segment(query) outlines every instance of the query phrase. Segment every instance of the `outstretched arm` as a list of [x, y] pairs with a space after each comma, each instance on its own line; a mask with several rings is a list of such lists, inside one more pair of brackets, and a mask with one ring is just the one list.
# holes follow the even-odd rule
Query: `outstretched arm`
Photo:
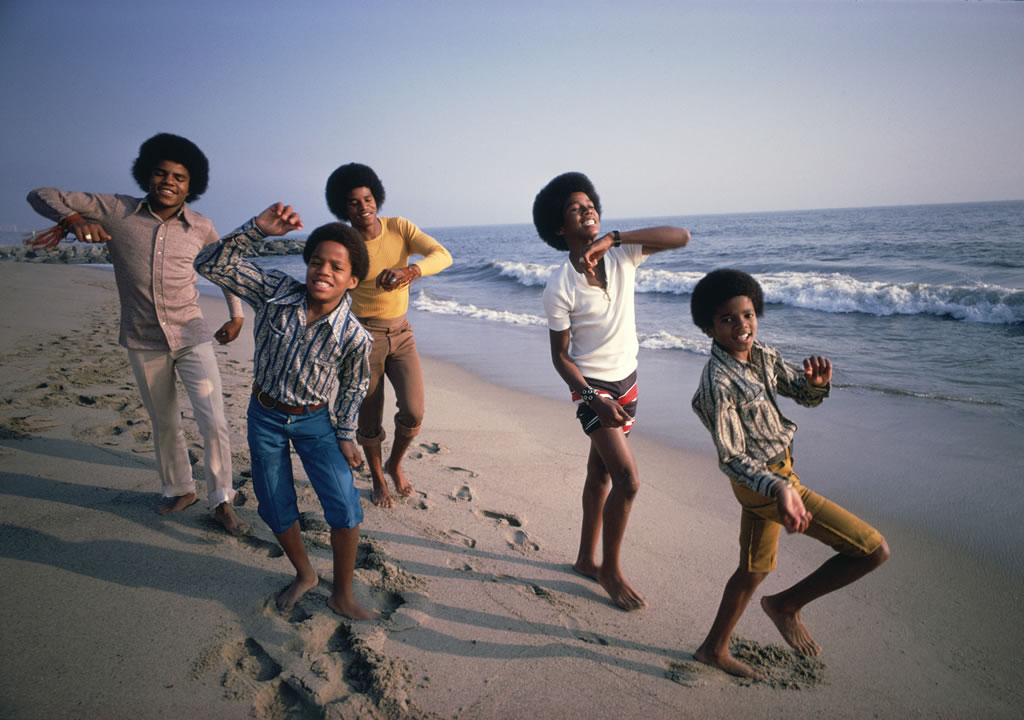
[[690, 239], [690, 233], [686, 229], [672, 226], [661, 226], [649, 228], [619, 232], [610, 232], [596, 239], [586, 247], [581, 259], [586, 267], [594, 267], [608, 250], [614, 246], [615, 238], [617, 233], [621, 244], [637, 244], [643, 246], [643, 254], [648, 255], [666, 250], [676, 249], [686, 246]]
[[77, 239], [83, 242], [96, 243], [107, 242], [111, 237], [95, 218], [110, 210], [110, 196], [101, 196], [88, 193], [76, 193], [66, 192], [53, 188], [40, 188], [30, 192], [26, 199], [37, 213], [59, 224], [41, 233], [33, 233], [25, 238], [26, 243], [35, 247], [51, 248], [56, 246], [65, 235], [73, 233]]
[[[549, 330], [549, 337], [552, 361], [556, 370], [572, 391], [581, 394], [588, 384], [577, 367], [568, 355], [569, 341], [569, 330], [559, 331]], [[628, 423], [631, 419], [627, 412], [616, 402], [602, 395], [599, 395], [588, 404], [600, 420], [603, 427], [621, 427]]]

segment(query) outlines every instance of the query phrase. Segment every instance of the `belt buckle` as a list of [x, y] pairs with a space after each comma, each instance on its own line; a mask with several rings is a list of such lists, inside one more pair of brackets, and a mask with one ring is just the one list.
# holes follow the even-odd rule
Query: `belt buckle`
[[[259, 405], [267, 409], [276, 409], [277, 402], [261, 389], [256, 395], [256, 399]], [[269, 404], [265, 403], [262, 399], [263, 396], [265, 396], [269, 399]]]

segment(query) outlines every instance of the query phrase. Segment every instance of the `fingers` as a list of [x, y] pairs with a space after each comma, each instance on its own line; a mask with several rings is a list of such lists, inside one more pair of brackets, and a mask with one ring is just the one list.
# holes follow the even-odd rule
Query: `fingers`
[[833, 369], [831, 362], [827, 357], [821, 356], [811, 356], [803, 360], [803, 365], [805, 377], [814, 384], [823, 385], [830, 381]]
[[286, 205], [280, 201], [269, 207], [257, 216], [255, 225], [266, 235], [283, 235], [293, 230], [299, 229], [303, 226], [299, 213], [290, 205]]
[[396, 290], [409, 284], [416, 276], [416, 272], [407, 268], [388, 268], [380, 272], [376, 279], [375, 284], [377, 288], [387, 291]]
[[94, 222], [85, 221], [74, 224], [71, 229], [74, 234], [79, 241], [90, 243], [102, 243], [108, 241], [111, 237], [102, 226]]

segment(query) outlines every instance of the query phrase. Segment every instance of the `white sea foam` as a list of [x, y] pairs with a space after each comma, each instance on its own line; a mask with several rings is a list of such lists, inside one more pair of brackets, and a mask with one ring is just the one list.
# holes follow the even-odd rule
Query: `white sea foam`
[[[1024, 322], [1024, 290], [981, 283], [950, 285], [904, 282], [900, 283], [860, 280], [843, 273], [784, 272], [756, 274], [768, 302], [831, 313], [861, 312], [878, 316], [926, 314], [951, 317], [963, 321], [993, 324], [1012, 324]], [[639, 268], [636, 277], [636, 292], [641, 293], [690, 294], [704, 273], [700, 272]], [[543, 286], [558, 265], [497, 261], [493, 263], [501, 276], [512, 278], [525, 287]]]
[[471, 304], [463, 304], [453, 300], [443, 300], [430, 297], [425, 291], [420, 291], [413, 302], [414, 307], [419, 310], [436, 314], [455, 315], [514, 325], [537, 325], [546, 326], [546, 318], [536, 315], [484, 308]]
[[1024, 291], [979, 283], [964, 285], [947, 285], [916, 283], [894, 283], [858, 280], [845, 274], [787, 273], [770, 273], [756, 276], [765, 291], [765, 301], [833, 313], [861, 312], [879, 316], [926, 314], [951, 317], [971, 322], [998, 324], [1010, 324], [1024, 321]]

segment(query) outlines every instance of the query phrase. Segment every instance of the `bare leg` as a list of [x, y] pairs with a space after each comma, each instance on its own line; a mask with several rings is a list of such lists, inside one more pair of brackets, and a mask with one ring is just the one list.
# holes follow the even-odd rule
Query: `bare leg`
[[888, 559], [891, 553], [884, 539], [882, 545], [871, 554], [864, 557], [852, 557], [844, 555], [835, 555], [824, 563], [819, 568], [790, 588], [772, 596], [766, 596], [761, 599], [762, 608], [774, 623], [788, 644], [799, 653], [812, 656], [820, 654], [821, 649], [801, 621], [799, 612], [807, 604], [825, 595], [852, 583], [878, 567]]
[[646, 602], [641, 594], [632, 587], [624, 577], [620, 564], [620, 551], [632, 504], [639, 488], [638, 474], [633, 456], [624, 433], [616, 428], [600, 428], [591, 435], [592, 442], [611, 478], [611, 489], [606, 498], [602, 514], [602, 561], [597, 580], [609, 594], [614, 604], [622, 609], [629, 611], [646, 607]]
[[376, 506], [387, 509], [395, 507], [395, 503], [388, 490], [382, 463], [381, 443], [363, 445], [368, 468], [370, 472], [373, 486], [371, 496], [372, 503]]
[[225, 502], [218, 505], [215, 509], [215, 518], [224, 528], [230, 534], [236, 537], [240, 537], [249, 533], [250, 529], [248, 524], [243, 521], [235, 514], [231, 502]]
[[189, 507], [198, 501], [198, 496], [196, 492], [191, 492], [179, 496], [166, 498], [159, 503], [157, 507], [157, 513], [164, 515], [181, 511]]
[[380, 618], [379, 612], [364, 607], [357, 602], [353, 593], [353, 576], [359, 538], [359, 527], [331, 529], [331, 541], [333, 553], [333, 567], [334, 577], [333, 590], [327, 604], [334, 612], [354, 620], [375, 620]]
[[405, 476], [401, 466], [402, 461], [416, 434], [405, 433], [401, 427], [396, 425], [395, 433], [391, 451], [384, 470], [391, 476], [397, 494], [402, 497], [410, 497], [414, 490]]
[[579, 574], [597, 580], [601, 565], [597, 561], [597, 547], [602, 528], [604, 506], [611, 487], [611, 480], [596, 449], [592, 443], [588, 459], [587, 474], [582, 499], [583, 515], [580, 544], [577, 558], [572, 567]]
[[319, 580], [318, 576], [312, 566], [303, 542], [299, 522], [297, 521], [283, 533], [275, 535], [296, 571], [296, 578], [291, 584], [280, 592], [277, 599], [277, 606], [279, 610], [286, 612], [290, 611], [298, 600], [309, 590], [316, 586]]
[[729, 640], [735, 627], [751, 599], [755, 590], [768, 573], [751, 573], [739, 568], [732, 574], [727, 583], [713, 625], [704, 641], [694, 654], [695, 659], [705, 664], [721, 669], [730, 674], [757, 680], [762, 679], [762, 675], [732, 656], [729, 651]]

